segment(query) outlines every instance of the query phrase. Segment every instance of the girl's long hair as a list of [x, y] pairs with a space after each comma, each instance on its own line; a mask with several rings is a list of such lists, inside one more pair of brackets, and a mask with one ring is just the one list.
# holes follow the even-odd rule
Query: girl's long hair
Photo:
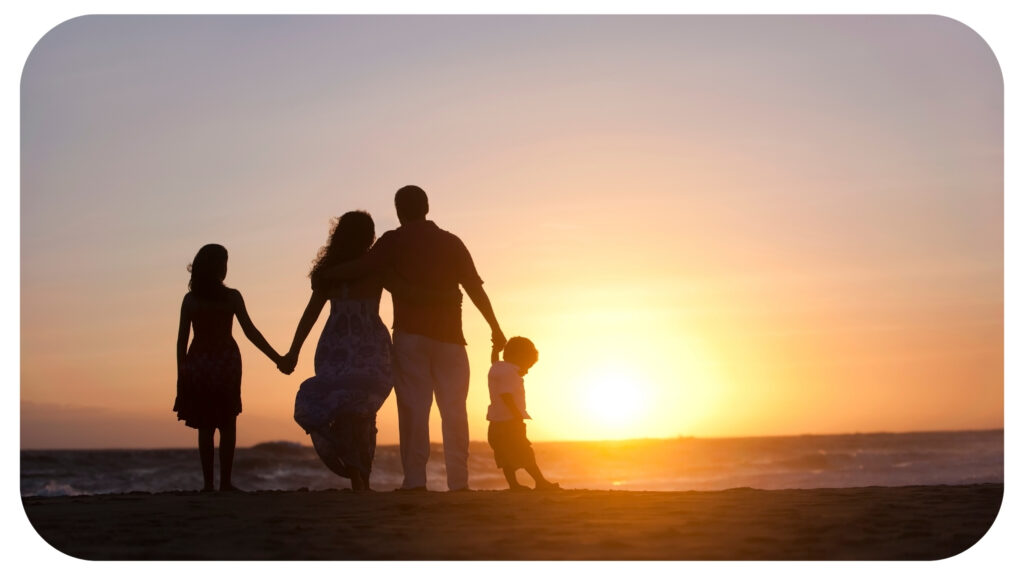
[[227, 272], [228, 251], [220, 244], [206, 244], [198, 251], [191, 264], [186, 267], [191, 275], [188, 286], [190, 292], [204, 299], [221, 299], [225, 294], [227, 289], [223, 283]]
[[339, 263], [356, 259], [367, 252], [375, 240], [375, 229], [373, 220], [369, 213], [360, 210], [347, 212], [340, 217], [333, 220], [327, 243], [320, 248], [309, 275], [315, 285], [323, 284], [318, 279], [318, 272]]

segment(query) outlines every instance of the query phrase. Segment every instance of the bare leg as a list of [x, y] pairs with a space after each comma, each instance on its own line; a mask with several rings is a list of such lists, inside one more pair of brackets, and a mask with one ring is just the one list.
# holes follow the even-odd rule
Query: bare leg
[[341, 459], [351, 483], [353, 491], [366, 491], [368, 486], [364, 479], [358, 463], [361, 457], [360, 448], [364, 440], [363, 431], [366, 420], [358, 415], [344, 414], [335, 419], [334, 426], [334, 431], [338, 444], [343, 451]]
[[339, 413], [331, 426], [331, 436], [334, 441], [339, 461], [344, 469], [344, 476], [349, 478], [353, 491], [368, 491], [368, 477], [369, 467], [363, 468], [370, 439], [368, 432], [373, 421], [362, 415], [349, 413]]
[[347, 466], [347, 469], [353, 491], [368, 491], [368, 482], [364, 480], [363, 476], [360, 472], [359, 469], [353, 466]]
[[536, 463], [532, 463], [524, 468], [535, 481], [535, 489], [539, 490], [548, 489], [560, 489], [560, 486], [556, 483], [551, 482], [545, 479]]
[[204, 483], [203, 491], [214, 491], [213, 474], [214, 457], [213, 454], [214, 450], [213, 439], [215, 428], [200, 428], [198, 431], [198, 444]]
[[232, 484], [231, 478], [233, 463], [233, 458], [236, 442], [236, 419], [232, 419], [230, 423], [226, 424], [220, 428], [220, 441], [219, 445], [220, 449], [219, 457], [220, 461], [220, 491], [238, 491]]
[[369, 470], [364, 471], [356, 464], [348, 464], [363, 456], [354, 446], [367, 439], [354, 437], [356, 430], [368, 423], [367, 419], [345, 414], [340, 414], [328, 429], [315, 429], [310, 432], [314, 447], [318, 455], [327, 467], [340, 476], [349, 478], [353, 491], [364, 491], [369, 490]]
[[527, 488], [519, 483], [516, 476], [516, 470], [509, 468], [502, 468], [505, 477], [509, 485], [510, 490], [523, 490]]

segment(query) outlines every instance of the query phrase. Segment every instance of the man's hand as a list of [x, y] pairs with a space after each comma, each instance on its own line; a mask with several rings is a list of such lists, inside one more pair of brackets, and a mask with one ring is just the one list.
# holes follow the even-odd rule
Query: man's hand
[[492, 335], [491, 339], [492, 343], [492, 350], [502, 351], [507, 343], [507, 340], [504, 335], [500, 329], [492, 330]]

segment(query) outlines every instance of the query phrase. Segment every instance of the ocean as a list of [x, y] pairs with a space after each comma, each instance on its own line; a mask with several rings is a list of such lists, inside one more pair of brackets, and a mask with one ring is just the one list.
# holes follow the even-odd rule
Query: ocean
[[[782, 437], [649, 439], [591, 442], [534, 442], [538, 465], [547, 478], [569, 489], [660, 491], [715, 490], [738, 488], [774, 489], [996, 483], [1003, 483], [1003, 430], [786, 436]], [[191, 491], [201, 488], [202, 481], [197, 449], [25, 450], [21, 451], [21, 496], [58, 496], [119, 493]], [[349, 481], [334, 475], [320, 462], [311, 446], [290, 442], [270, 442], [236, 449], [233, 482], [246, 491], [347, 489]], [[470, 487], [488, 491], [508, 487], [486, 443], [473, 442], [470, 455]], [[402, 477], [397, 445], [378, 446], [371, 481], [372, 488], [383, 491], [398, 487]], [[428, 468], [428, 489], [446, 490], [441, 445], [433, 445]], [[520, 470], [520, 482], [532, 486], [532, 480]]]

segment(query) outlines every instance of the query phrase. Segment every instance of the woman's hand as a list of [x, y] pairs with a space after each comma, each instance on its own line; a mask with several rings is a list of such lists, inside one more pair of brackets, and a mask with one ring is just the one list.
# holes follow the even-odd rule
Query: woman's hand
[[279, 370], [283, 373], [287, 375], [291, 374], [294, 370], [297, 364], [298, 354], [290, 351], [289, 353], [283, 356], [276, 362]]

